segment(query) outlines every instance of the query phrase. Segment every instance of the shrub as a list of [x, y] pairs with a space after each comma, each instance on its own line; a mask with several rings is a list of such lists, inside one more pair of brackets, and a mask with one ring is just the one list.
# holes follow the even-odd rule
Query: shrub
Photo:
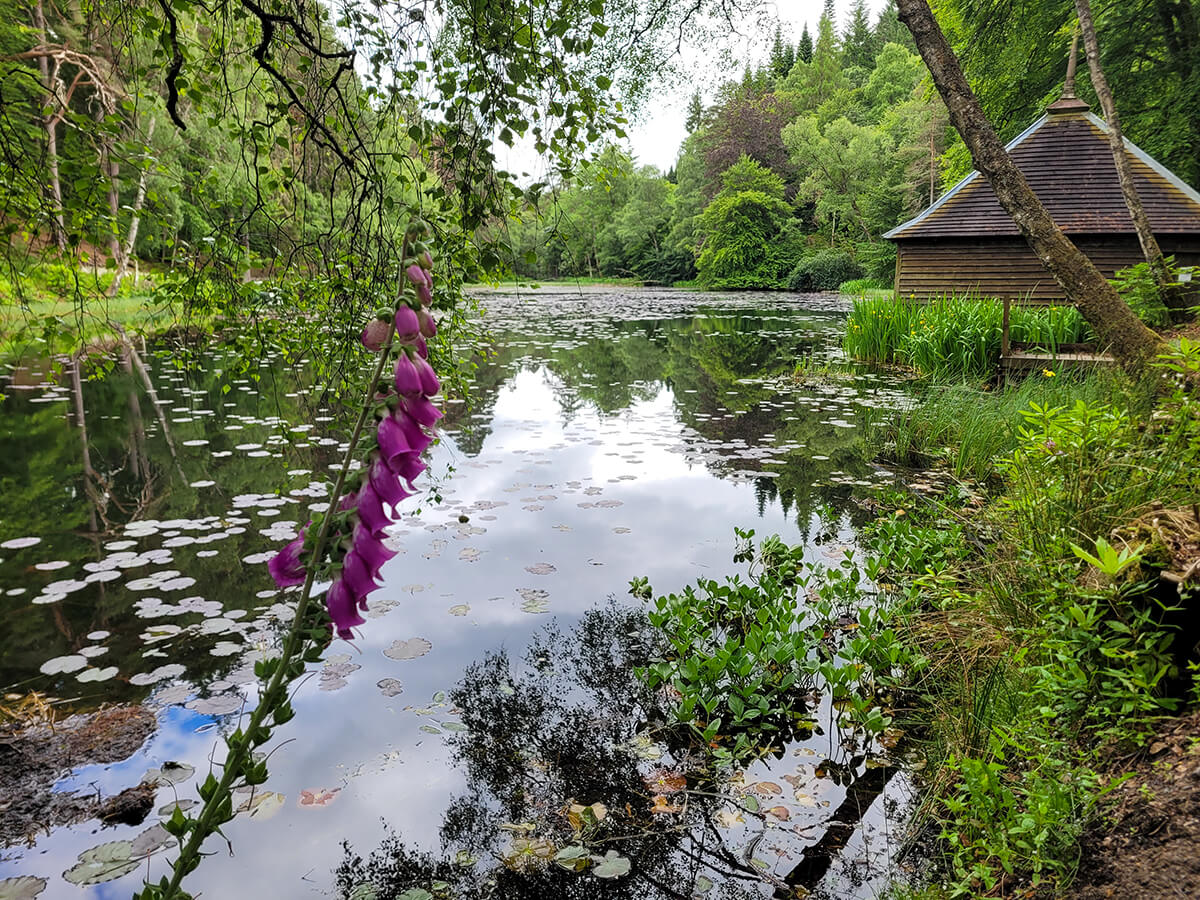
[[836, 291], [843, 282], [863, 277], [863, 270], [848, 252], [827, 248], [802, 259], [792, 271], [789, 280], [789, 288], [794, 291]]
[[1117, 271], [1111, 282], [1124, 299], [1143, 322], [1152, 327], [1164, 327], [1170, 324], [1170, 314], [1148, 263], [1143, 262], [1128, 268]]
[[889, 241], [881, 241], [859, 244], [856, 249], [855, 258], [865, 271], [866, 275], [884, 283], [884, 286], [889, 286], [893, 283], [895, 275], [897, 258], [897, 250], [896, 245]]

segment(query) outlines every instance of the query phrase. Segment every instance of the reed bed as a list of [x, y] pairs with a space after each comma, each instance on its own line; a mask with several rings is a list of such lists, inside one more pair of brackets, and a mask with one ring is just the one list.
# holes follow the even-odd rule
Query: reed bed
[[[847, 325], [844, 347], [850, 358], [865, 362], [906, 365], [925, 375], [941, 379], [982, 380], [995, 374], [999, 361], [1003, 313], [1000, 301], [970, 295], [944, 297], [927, 303], [893, 296], [882, 298], [865, 297], [855, 301]], [[1060, 345], [1088, 341], [1092, 336], [1086, 322], [1075, 307], [1063, 306], [1035, 307], [1014, 306], [1011, 311], [1010, 336], [1013, 341], [1034, 343], [1052, 352]]]

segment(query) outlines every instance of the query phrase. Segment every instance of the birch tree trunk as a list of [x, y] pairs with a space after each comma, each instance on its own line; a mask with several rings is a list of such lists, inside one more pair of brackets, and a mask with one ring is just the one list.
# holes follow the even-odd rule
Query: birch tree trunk
[[1160, 286], [1165, 287], [1170, 283], [1170, 275], [1165, 260], [1137, 191], [1131, 164], [1125, 150], [1122, 130], [1112, 93], [1101, 66], [1098, 41], [1089, 0], [1074, 0], [1082, 34], [1092, 82], [1108, 127], [1108, 138], [1126, 206], [1132, 219], [1144, 256]]
[[949, 111], [951, 121], [967, 145], [976, 169], [987, 179], [996, 196], [1036, 255], [1124, 368], [1131, 373], [1140, 373], [1149, 361], [1166, 349], [1162, 339], [1141, 322], [1090, 260], [1067, 237], [1055, 223], [1007, 152], [985, 115], [926, 0], [897, 0], [899, 17], [913, 35], [914, 40]]
[[[146, 164], [142, 167], [132, 209], [132, 217], [124, 246], [120, 248], [116, 263], [116, 270], [108, 291], [108, 297], [116, 297], [121, 282], [128, 269], [128, 264], [133, 255], [140, 223], [140, 214], [145, 200], [150, 163], [148, 158]], [[156, 119], [151, 118], [147, 130], [146, 140], [147, 156], [149, 157], [150, 145], [155, 129]]]

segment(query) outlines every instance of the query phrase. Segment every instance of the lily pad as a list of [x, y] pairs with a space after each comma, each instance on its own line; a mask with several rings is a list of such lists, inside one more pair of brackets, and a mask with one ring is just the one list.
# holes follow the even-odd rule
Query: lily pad
[[42, 664], [40, 671], [44, 674], [50, 675], [75, 672], [88, 666], [86, 657], [73, 654], [54, 658]]
[[100, 682], [110, 680], [118, 674], [118, 668], [114, 666], [103, 668], [89, 668], [77, 674], [76, 679], [81, 682]]
[[377, 686], [385, 697], [393, 697], [399, 695], [403, 690], [403, 685], [400, 680], [393, 678], [384, 678], [377, 682]]
[[105, 843], [89, 849], [78, 855], [78, 863], [63, 873], [63, 877], [67, 882], [80, 886], [87, 886], [99, 884], [114, 880], [138, 868], [140, 861], [132, 857], [132, 841], [120, 840]]
[[40, 895], [47, 885], [47, 879], [31, 876], [18, 876], [0, 880], [0, 900], [33, 900]]
[[142, 780], [159, 786], [175, 785], [186, 781], [191, 778], [195, 770], [192, 765], [173, 761], [164, 762], [161, 767], [153, 768], [147, 771]]
[[143, 858], [164, 848], [174, 846], [175, 840], [161, 824], [155, 824], [139, 834], [132, 840], [131, 853], [134, 858]]
[[391, 646], [383, 651], [384, 655], [395, 660], [411, 660], [425, 655], [432, 649], [432, 644], [426, 639], [418, 637], [410, 639], [394, 641]]
[[596, 877], [604, 879], [615, 879], [628, 874], [631, 870], [631, 863], [629, 859], [620, 855], [614, 850], [609, 850], [604, 857], [593, 857], [597, 864], [593, 872]]
[[247, 812], [251, 819], [264, 820], [271, 818], [281, 809], [286, 800], [285, 794], [277, 792], [268, 791], [264, 792], [258, 792], [238, 806], [237, 812]]

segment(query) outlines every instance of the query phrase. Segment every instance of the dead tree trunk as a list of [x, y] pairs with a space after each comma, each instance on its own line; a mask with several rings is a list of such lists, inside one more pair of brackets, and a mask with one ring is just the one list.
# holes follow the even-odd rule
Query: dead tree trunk
[[1089, 0], [1074, 0], [1082, 34], [1092, 82], [1108, 127], [1108, 138], [1126, 206], [1132, 219], [1145, 258], [1159, 285], [1165, 287], [1170, 283], [1170, 275], [1161, 249], [1157, 241], [1135, 185], [1133, 171], [1125, 148], [1122, 130], [1112, 93], [1101, 66], [1098, 41]]
[[950, 119], [969, 149], [976, 169], [987, 179], [997, 198], [1040, 260], [1125, 369], [1138, 374], [1155, 355], [1166, 350], [1163, 341], [1141, 322], [1090, 260], [1062, 233], [1007, 152], [985, 115], [926, 0], [897, 0], [899, 17], [913, 35], [914, 40], [949, 111]]

